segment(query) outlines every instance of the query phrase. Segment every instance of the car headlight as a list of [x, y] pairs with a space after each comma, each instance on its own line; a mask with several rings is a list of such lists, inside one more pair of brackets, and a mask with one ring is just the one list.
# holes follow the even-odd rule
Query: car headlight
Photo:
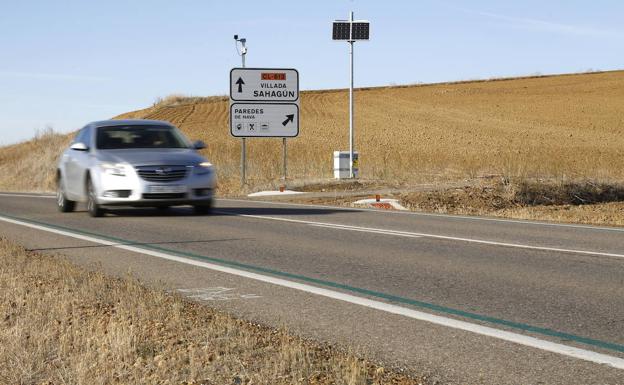
[[106, 174], [118, 176], [126, 176], [126, 165], [119, 163], [115, 164], [111, 163], [104, 162], [106, 163], [101, 163], [100, 166], [101, 170]]
[[196, 173], [200, 175], [206, 174], [212, 172], [213, 165], [212, 164], [212, 163], [205, 161], [207, 162], [202, 162], [198, 164], [195, 168]]

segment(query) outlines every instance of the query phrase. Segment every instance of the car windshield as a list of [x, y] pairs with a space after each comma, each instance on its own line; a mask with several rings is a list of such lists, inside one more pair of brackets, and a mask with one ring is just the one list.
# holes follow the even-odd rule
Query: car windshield
[[187, 142], [175, 128], [161, 125], [129, 125], [127, 126], [121, 126], [101, 127], [97, 129], [96, 146], [99, 149], [125, 149], [148, 148], [188, 148], [189, 146]]

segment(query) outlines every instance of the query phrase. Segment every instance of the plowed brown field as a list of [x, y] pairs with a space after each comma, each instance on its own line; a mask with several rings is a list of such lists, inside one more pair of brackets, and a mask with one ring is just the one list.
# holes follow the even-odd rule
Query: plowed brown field
[[[356, 91], [356, 145], [360, 153], [361, 177], [405, 182], [438, 179], [470, 178], [486, 174], [499, 174], [511, 177], [581, 178], [620, 180], [624, 179], [624, 72], [601, 73], [435, 85], [363, 89]], [[348, 98], [346, 90], [303, 92], [301, 100], [301, 128], [299, 137], [288, 141], [290, 178], [297, 179], [329, 178], [332, 174], [332, 151], [348, 149]], [[185, 105], [164, 106], [122, 115], [126, 116], [168, 120], [182, 128], [190, 137], [204, 140], [210, 145], [205, 154], [219, 167], [223, 187], [237, 186], [239, 173], [240, 141], [229, 136], [228, 103], [224, 98]], [[249, 174], [253, 184], [279, 180], [281, 168], [281, 141], [273, 139], [248, 139]]]
[[[624, 71], [461, 83], [361, 89], [356, 91], [356, 146], [360, 153], [361, 178], [407, 183], [437, 180], [456, 180], [494, 174], [509, 177], [542, 177], [552, 179], [588, 179], [614, 181], [624, 181]], [[288, 141], [289, 177], [296, 181], [330, 178], [332, 174], [332, 151], [348, 149], [348, 99], [346, 90], [302, 92], [301, 101], [301, 128], [299, 137]], [[182, 99], [161, 103], [146, 109], [117, 116], [168, 120], [178, 126], [192, 139], [203, 139], [208, 145], [205, 155], [218, 167], [221, 193], [237, 192], [239, 185], [240, 140], [230, 137], [228, 122], [228, 103], [225, 97]], [[250, 188], [279, 183], [281, 168], [281, 141], [274, 139], [252, 139], [247, 141]], [[0, 189], [12, 189], [11, 179], [24, 177], [13, 170], [29, 171], [15, 166], [26, 161], [40, 171], [54, 167], [52, 161], [32, 162], [33, 153], [22, 151], [30, 144], [22, 144], [0, 149]], [[34, 178], [31, 189], [51, 189], [51, 181]]]

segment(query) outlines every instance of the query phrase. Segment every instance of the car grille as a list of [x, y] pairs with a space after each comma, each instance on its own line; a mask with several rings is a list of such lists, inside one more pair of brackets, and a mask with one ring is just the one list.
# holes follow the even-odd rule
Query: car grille
[[145, 193], [141, 195], [143, 199], [183, 199], [187, 196], [186, 195], [185, 193]]
[[184, 178], [187, 174], [187, 166], [140, 166], [135, 168], [139, 176], [143, 179], [147, 181], [156, 182], [171, 182], [180, 180]]

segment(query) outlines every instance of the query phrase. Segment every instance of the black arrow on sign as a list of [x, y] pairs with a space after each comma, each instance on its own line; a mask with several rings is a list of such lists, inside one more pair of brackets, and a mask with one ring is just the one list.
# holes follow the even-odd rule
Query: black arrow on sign
[[242, 93], [242, 85], [245, 84], [245, 83], [242, 78], [243, 77], [238, 77], [240, 78], [236, 81], [235, 85], [236, 83], [238, 86], [238, 92], [241, 93]]
[[294, 118], [294, 114], [293, 114], [286, 115], [287, 119], [281, 123], [283, 124], [281, 125], [286, 126], [289, 122], [293, 122]]

